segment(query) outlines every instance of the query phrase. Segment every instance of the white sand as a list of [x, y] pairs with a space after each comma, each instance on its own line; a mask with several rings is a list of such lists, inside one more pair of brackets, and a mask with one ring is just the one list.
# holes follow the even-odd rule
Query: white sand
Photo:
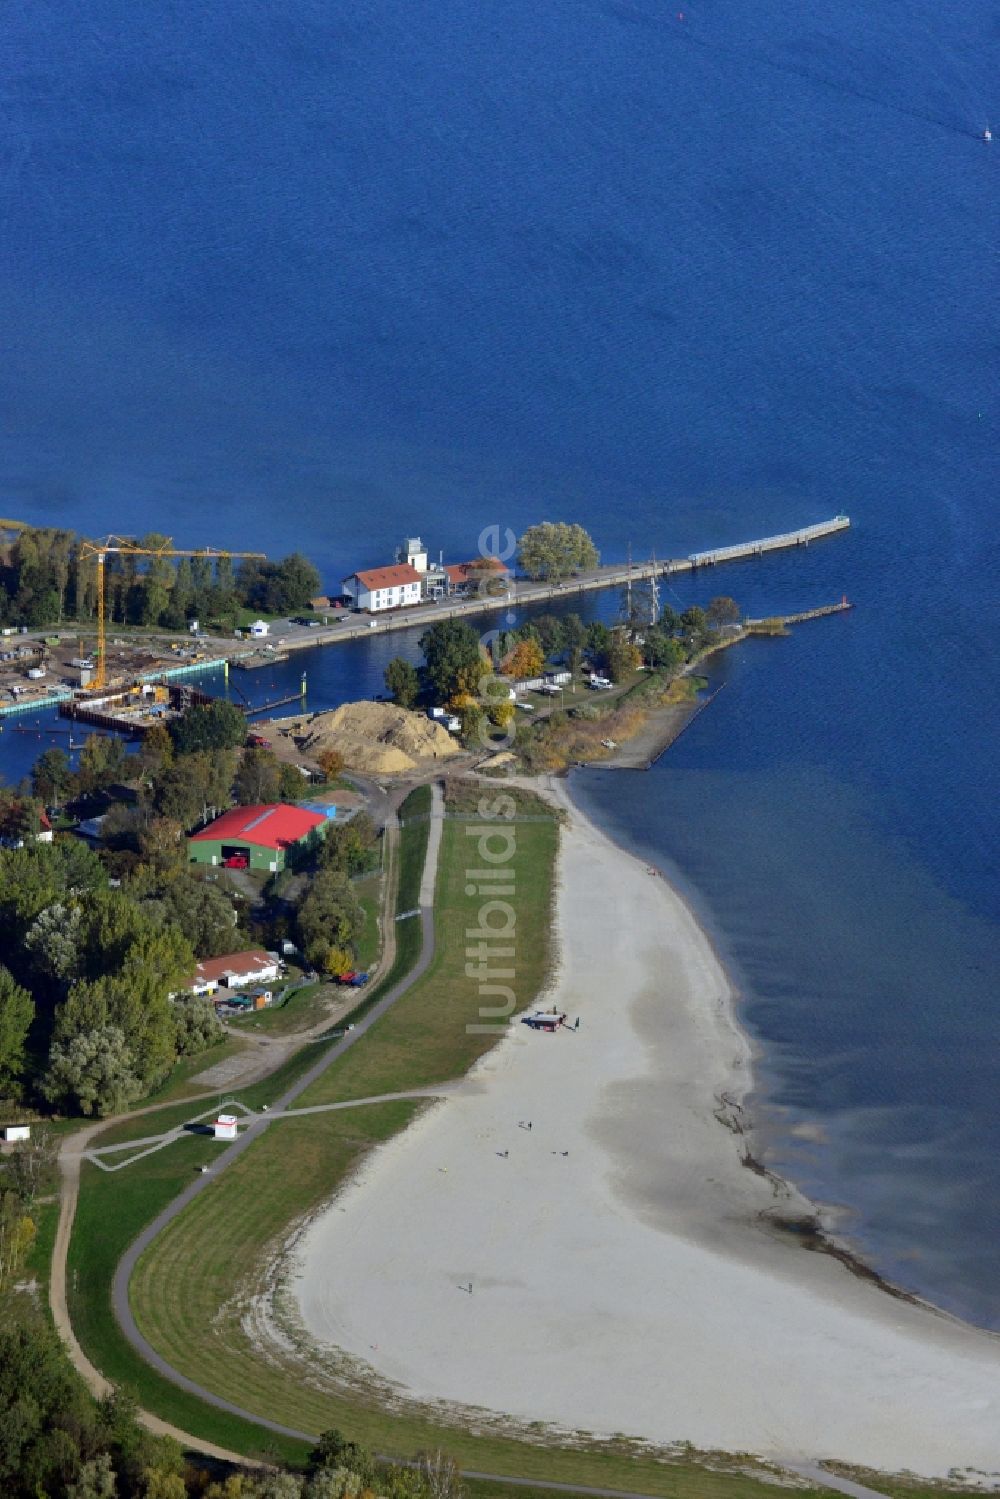
[[749, 1084], [749, 1047], [731, 1018], [727, 981], [706, 938], [676, 893], [575, 814], [562, 842], [558, 926], [563, 963], [549, 1001], [582, 1020], [579, 1034], [540, 1035], [516, 1024], [465, 1086], [371, 1158], [362, 1175], [306, 1233], [297, 1252], [295, 1287], [302, 1319], [317, 1340], [345, 1350], [412, 1395], [568, 1427], [791, 1459], [835, 1457], [880, 1468], [942, 1475], [952, 1467], [1000, 1470], [1000, 1341], [865, 1284], [828, 1256], [807, 1253], [759, 1226], [760, 1211], [807, 1206], [740, 1165], [742, 1142], [713, 1116], [721, 1092], [739, 1095]]

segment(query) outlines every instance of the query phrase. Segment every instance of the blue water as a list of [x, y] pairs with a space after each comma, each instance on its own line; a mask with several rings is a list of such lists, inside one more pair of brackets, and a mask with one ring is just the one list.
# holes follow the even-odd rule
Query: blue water
[[[167, 530], [181, 543], [306, 549], [331, 583], [415, 531], [453, 557], [473, 554], [480, 528], [563, 516], [587, 524], [607, 556], [679, 553], [847, 511], [856, 522], [849, 537], [677, 586], [680, 600], [724, 588], [754, 611], [793, 608], [850, 593], [856, 611], [729, 654], [715, 669], [727, 689], [650, 776], [587, 774], [579, 791], [598, 816], [675, 869], [710, 922], [744, 995], [743, 1013], [761, 1047], [761, 1105], [773, 1159], [826, 1201], [845, 1205], [847, 1228], [882, 1269], [960, 1312], [1000, 1327], [1000, 1169], [994, 1103], [999, 1020], [995, 988], [997, 792], [990, 729], [996, 694], [997, 454], [996, 150], [976, 138], [997, 119], [998, 35], [987, 0], [871, 7], [849, 0], [735, 6], [726, 0], [477, 0], [368, 0], [139, 7], [117, 0], [9, 5], [0, 140], [1, 511], [93, 532]], [[313, 656], [311, 702], [377, 690], [386, 640]], [[10, 776], [30, 761], [28, 736], [3, 732], [0, 763]]]

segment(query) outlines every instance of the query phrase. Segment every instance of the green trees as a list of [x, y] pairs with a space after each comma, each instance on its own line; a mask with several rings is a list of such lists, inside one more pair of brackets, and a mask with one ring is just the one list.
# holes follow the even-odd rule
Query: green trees
[[178, 560], [169, 597], [169, 602], [161, 621], [169, 628], [178, 631], [185, 628], [189, 620], [195, 616], [195, 592], [191, 558], [183, 557]]
[[164, 882], [153, 898], [144, 902], [144, 908], [160, 926], [172, 926], [183, 932], [194, 951], [201, 958], [216, 956], [235, 950], [239, 945], [236, 932], [237, 920], [236, 910], [225, 892], [218, 884], [184, 871]]
[[313, 967], [322, 968], [331, 949], [353, 946], [362, 930], [363, 914], [345, 875], [337, 870], [320, 869], [297, 913], [297, 931], [299, 944], [307, 960]]
[[26, 1041], [35, 1011], [34, 1001], [28, 991], [16, 982], [8, 968], [0, 964], [0, 1093], [8, 1093], [19, 1077], [23, 1069]]
[[424, 675], [429, 689], [438, 700], [446, 700], [463, 691], [474, 691], [480, 675], [488, 669], [481, 652], [478, 637], [470, 625], [460, 620], [444, 620], [436, 623], [421, 636], [419, 644], [425, 660]]
[[99, 1117], [121, 1112], [140, 1096], [143, 1087], [137, 1076], [134, 1055], [128, 1047], [121, 1027], [105, 1025], [79, 1032], [68, 1039], [54, 1042], [50, 1052], [49, 1069], [41, 1085], [44, 1096], [55, 1106], [76, 1108], [86, 1116], [95, 1115]]
[[[138, 597], [135, 608], [139, 623], [149, 626], [155, 626], [167, 611], [173, 579], [173, 570], [170, 558], [151, 556], [145, 559], [145, 570], [137, 584]], [[150, 551], [170, 545], [169, 539], [159, 533], [149, 533], [142, 537], [139, 544]]]
[[234, 910], [220, 888], [202, 884], [174, 864], [147, 864], [123, 889], [109, 889], [101, 860], [75, 840], [66, 838], [51, 845], [34, 844], [18, 850], [0, 850], [0, 949], [9, 954], [8, 967], [0, 967], [0, 1087], [11, 1088], [23, 1069], [28, 1030], [33, 1026], [33, 1048], [42, 1056], [49, 1045], [48, 1070], [41, 1090], [54, 1104], [104, 1113], [146, 1091], [166, 1074], [177, 1056], [177, 1031], [170, 994], [184, 989], [195, 967], [191, 937], [206, 943], [206, 952], [225, 950], [232, 942]]
[[190, 829], [232, 804], [232, 786], [236, 768], [234, 751], [205, 752], [181, 755], [175, 762], [162, 770], [154, 779], [148, 793], [149, 806], [157, 816], [174, 822], [184, 829]]
[[176, 753], [185, 755], [200, 751], [235, 748], [244, 744], [247, 732], [245, 715], [234, 705], [222, 700], [216, 700], [208, 704], [200, 704], [190, 708], [171, 723], [169, 731]]
[[681, 664], [684, 659], [684, 651], [680, 642], [659, 630], [648, 630], [645, 635], [642, 650], [644, 660], [652, 669], [667, 670]]
[[237, 770], [233, 789], [237, 804], [244, 806], [274, 802], [279, 799], [280, 776], [280, 765], [273, 751], [262, 747], [251, 747], [245, 751]]
[[307, 606], [311, 598], [319, 594], [321, 585], [320, 576], [314, 565], [299, 553], [294, 553], [277, 563], [254, 559], [245, 559], [241, 566], [237, 582], [237, 594], [241, 603], [248, 608], [279, 615], [290, 614]]
[[705, 611], [700, 606], [690, 606], [681, 613], [678, 623], [680, 631], [692, 654], [698, 650], [706, 643], [711, 632], [711, 627]]
[[641, 659], [638, 649], [628, 638], [626, 633], [622, 628], [613, 632], [604, 656], [604, 661], [611, 680], [616, 683], [624, 682], [637, 668]]
[[128, 768], [128, 756], [121, 739], [109, 734], [90, 734], [85, 741], [80, 756], [77, 780], [80, 791], [86, 794], [103, 789], [122, 779]]
[[412, 708], [417, 698], [419, 690], [419, 678], [416, 667], [404, 658], [395, 657], [388, 664], [384, 673], [384, 680], [386, 688], [395, 703], [407, 709]]
[[543, 522], [528, 529], [521, 538], [518, 547], [518, 562], [521, 569], [529, 577], [557, 582], [578, 572], [594, 569], [599, 563], [599, 555], [589, 535], [581, 526], [564, 523]]
[[739, 623], [741, 616], [740, 610], [735, 600], [728, 596], [717, 596], [709, 601], [706, 612], [707, 618], [710, 624], [715, 627]]
[[22, 1317], [0, 1331], [0, 1491], [6, 1499], [93, 1499], [94, 1495], [116, 1499], [185, 1499], [184, 1464], [179, 1446], [168, 1438], [151, 1436], [138, 1425], [135, 1402], [118, 1391], [96, 1403], [73, 1371], [56, 1335], [39, 1316]]
[[348, 822], [330, 827], [320, 847], [319, 861], [322, 868], [335, 870], [348, 875], [360, 873], [376, 861], [373, 849], [377, 836], [374, 823], [366, 812], [360, 812]]
[[49, 748], [39, 756], [32, 769], [31, 778], [34, 795], [48, 806], [59, 806], [66, 800], [73, 785], [74, 779], [67, 754], [59, 748]]
[[[106, 573], [106, 600], [109, 620], [181, 630], [193, 616], [229, 623], [241, 605], [281, 615], [303, 608], [320, 590], [320, 577], [313, 564], [297, 552], [276, 563], [245, 560], [237, 577], [230, 557], [224, 553], [215, 557], [109, 556]], [[47, 527], [19, 530], [0, 581], [0, 618], [31, 628], [59, 624], [65, 615], [91, 620], [96, 612], [96, 570], [93, 558], [80, 558], [80, 539], [73, 532]], [[140, 545], [154, 548], [166, 542], [160, 533], [150, 533], [140, 539]]]
[[33, 628], [60, 621], [66, 604], [67, 587], [71, 572], [71, 556], [73, 533], [55, 528], [29, 528], [20, 532], [11, 550], [9, 574], [12, 596], [8, 613], [14, 622]]
[[223, 1039], [225, 1034], [212, 1002], [200, 995], [174, 1001], [173, 1014], [175, 1026], [175, 1044], [178, 1055], [192, 1055], [202, 1052]]

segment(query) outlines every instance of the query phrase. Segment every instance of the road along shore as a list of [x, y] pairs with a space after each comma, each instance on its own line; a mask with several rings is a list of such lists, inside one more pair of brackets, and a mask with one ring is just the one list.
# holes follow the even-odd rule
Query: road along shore
[[296, 1319], [317, 1343], [342, 1350], [359, 1368], [392, 1382], [401, 1396], [441, 1402], [475, 1425], [474, 1407], [553, 1428], [757, 1453], [781, 1462], [836, 1458], [884, 1470], [936, 1475], [971, 1467], [1000, 1476], [1000, 1340], [856, 1277], [829, 1255], [803, 1252], [773, 1221], [814, 1211], [792, 1187], [744, 1166], [747, 1143], [740, 1104], [752, 1081], [750, 1044], [734, 1018], [734, 994], [710, 943], [681, 898], [657, 873], [616, 846], [572, 807], [560, 851], [556, 924], [561, 962], [546, 1001], [581, 1026], [545, 1036], [516, 1023], [461, 1088], [365, 1161], [363, 1170], [301, 1238], [290, 1267]]

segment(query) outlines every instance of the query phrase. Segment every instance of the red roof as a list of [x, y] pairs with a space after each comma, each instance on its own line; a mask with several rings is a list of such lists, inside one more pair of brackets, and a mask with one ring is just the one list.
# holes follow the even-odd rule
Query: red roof
[[409, 564], [397, 564], [391, 566], [361, 571], [351, 575], [352, 578], [356, 577], [367, 590], [371, 591], [384, 589], [421, 582], [421, 575]]
[[448, 565], [445, 570], [450, 582], [455, 585], [464, 584], [490, 574], [498, 575], [507, 573], [508, 569], [499, 559], [492, 557], [481, 557], [470, 562]]
[[193, 981], [198, 983], [218, 981], [226, 977], [255, 974], [264, 969], [278, 966], [275, 961], [267, 952], [258, 949], [242, 951], [204, 960], [198, 963]]
[[225, 813], [192, 837], [191, 841], [232, 841], [275, 850], [290, 847], [326, 821], [322, 814], [289, 804], [271, 804], [235, 808]]

